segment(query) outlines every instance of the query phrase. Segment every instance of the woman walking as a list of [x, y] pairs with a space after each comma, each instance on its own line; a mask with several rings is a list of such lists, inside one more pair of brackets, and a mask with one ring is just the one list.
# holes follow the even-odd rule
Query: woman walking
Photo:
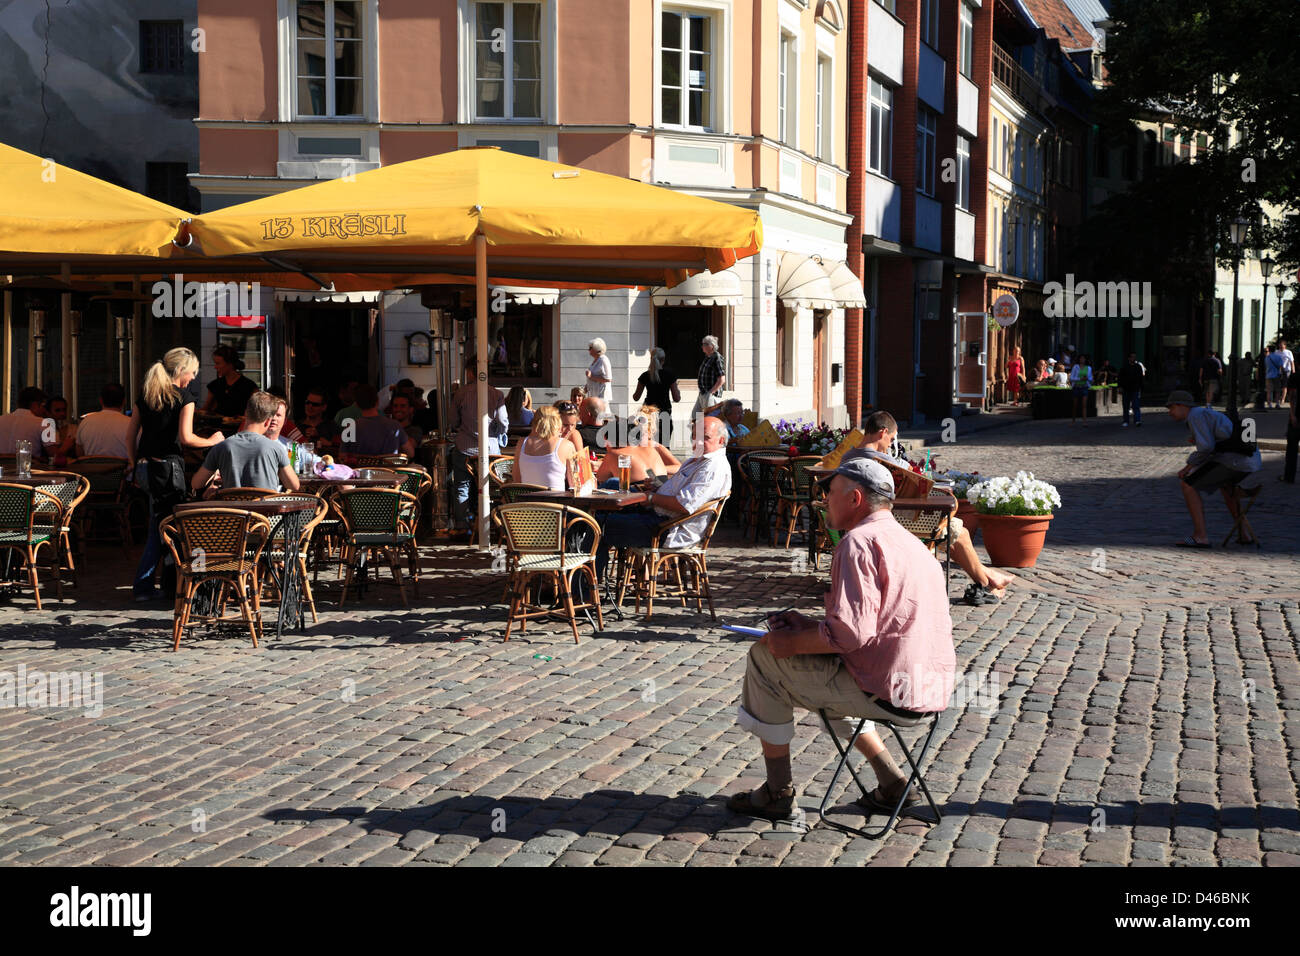
[[533, 419], [530, 435], [518, 446], [513, 472], [514, 480], [518, 482], [540, 485], [551, 490], [562, 491], [566, 488], [566, 463], [578, 453], [572, 443], [561, 434], [562, 425], [558, 411], [552, 407], [544, 407], [537, 410]]
[[1020, 403], [1020, 392], [1025, 380], [1025, 369], [1020, 347], [1014, 347], [1010, 359], [1007, 364], [1007, 384], [1012, 397], [1012, 404], [1017, 407]]
[[608, 402], [611, 398], [612, 368], [611, 362], [606, 354], [606, 342], [601, 338], [595, 338], [589, 342], [588, 350], [593, 359], [592, 363], [586, 371], [587, 384], [586, 391], [587, 397], [595, 397], [603, 399]]
[[147, 492], [149, 500], [149, 529], [144, 551], [135, 575], [133, 594], [136, 601], [152, 600], [159, 595], [152, 582], [162, 549], [158, 527], [173, 505], [184, 498], [187, 485], [184, 473], [183, 452], [185, 448], [204, 448], [220, 444], [225, 438], [219, 431], [206, 439], [193, 433], [195, 405], [188, 387], [199, 371], [199, 359], [190, 349], [180, 347], [170, 350], [147, 370], [127, 439], [127, 448], [135, 450], [136, 483]]
[[1093, 382], [1093, 375], [1088, 355], [1080, 354], [1070, 371], [1069, 376], [1072, 393], [1072, 425], [1077, 417], [1081, 415], [1083, 421], [1081, 427], [1086, 427], [1088, 400]]
[[648, 369], [639, 376], [636, 390], [633, 395], [633, 402], [641, 401], [644, 392], [646, 405], [653, 406], [659, 410], [656, 440], [661, 445], [671, 447], [672, 427], [672, 401], [681, 402], [677, 376], [665, 366], [666, 354], [662, 348], [656, 347], [650, 350], [650, 363]]

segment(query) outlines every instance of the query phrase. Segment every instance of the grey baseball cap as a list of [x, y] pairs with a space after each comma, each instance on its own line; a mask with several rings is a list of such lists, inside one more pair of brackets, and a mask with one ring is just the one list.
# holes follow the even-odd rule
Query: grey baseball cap
[[894, 482], [888, 469], [873, 457], [875, 453], [855, 450], [846, 454], [837, 469], [817, 480], [820, 485], [827, 487], [836, 475], [842, 475], [855, 481], [892, 500], [895, 496]]
[[1166, 407], [1180, 404], [1190, 407], [1195, 407], [1197, 403], [1191, 393], [1185, 390], [1176, 390], [1169, 393], [1166, 403]]

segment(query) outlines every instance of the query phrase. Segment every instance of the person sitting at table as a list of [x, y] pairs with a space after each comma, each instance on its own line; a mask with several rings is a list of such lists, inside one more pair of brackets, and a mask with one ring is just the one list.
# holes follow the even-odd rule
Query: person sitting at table
[[[732, 470], [725, 453], [727, 435], [725, 425], [720, 419], [700, 416], [694, 424], [696, 440], [693, 454], [658, 490], [643, 485], [649, 496], [649, 510], [610, 513], [605, 519], [597, 559], [597, 577], [602, 580], [609, 558], [608, 548], [648, 547], [662, 524], [694, 512], [707, 502], [729, 494], [732, 486]], [[693, 544], [700, 540], [708, 524], [708, 515], [702, 515], [692, 521], [673, 527], [662, 540], [665, 547], [680, 547]]]
[[530, 435], [517, 447], [513, 469], [513, 481], [539, 485], [551, 490], [564, 491], [567, 485], [567, 462], [577, 455], [576, 448], [562, 436], [562, 424], [558, 410], [552, 407], [542, 407], [533, 417]]
[[418, 446], [424, 439], [424, 430], [414, 420], [415, 411], [413, 401], [409, 393], [399, 392], [394, 394], [390, 404], [389, 415], [401, 428], [407, 438], [411, 439], [414, 446]]
[[578, 452], [583, 452], [586, 446], [579, 428], [579, 411], [576, 403], [569, 401], [560, 400], [555, 402], [553, 406], [558, 412], [561, 422], [561, 436], [570, 442]]
[[345, 455], [379, 456], [402, 453], [409, 459], [414, 456], [415, 443], [398, 422], [391, 418], [381, 415], [378, 408], [379, 398], [377, 389], [368, 383], [361, 383], [354, 389], [354, 401], [360, 411], [356, 418], [342, 422], [342, 449]]
[[584, 442], [584, 446], [597, 449], [598, 454], [604, 451], [607, 443], [606, 436], [602, 434], [602, 430], [609, 416], [605, 399], [589, 395], [578, 405], [579, 423], [578, 429]]
[[203, 409], [204, 413], [232, 419], [241, 416], [248, 401], [258, 387], [254, 382], [242, 374], [244, 363], [234, 348], [228, 345], [220, 345], [212, 352], [213, 364], [218, 377], [207, 384], [208, 396]]
[[246, 487], [296, 491], [300, 488], [300, 481], [290, 465], [288, 451], [282, 444], [267, 437], [272, 419], [282, 406], [282, 400], [264, 391], [256, 391], [245, 406], [243, 429], [214, 447], [192, 479], [191, 486], [195, 492], [203, 492], [207, 498], [216, 493], [209, 485], [217, 475], [225, 488]]
[[78, 457], [93, 456], [102, 456], [132, 459], [134, 448], [127, 443], [133, 433], [131, 418], [122, 412], [125, 402], [125, 389], [120, 383], [110, 383], [103, 386], [100, 395], [101, 410], [83, 416], [76, 435], [76, 453]]
[[531, 426], [534, 415], [531, 396], [527, 389], [522, 386], [516, 385], [511, 388], [506, 397], [506, 405], [509, 423], [513, 427]]
[[33, 459], [40, 459], [57, 447], [55, 442], [45, 443], [45, 437], [53, 438], [53, 420], [48, 417], [47, 396], [41, 389], [29, 386], [19, 391], [15, 410], [0, 417], [0, 454], [14, 455], [17, 441], [26, 439], [31, 445]]
[[[846, 532], [834, 553], [823, 621], [790, 610], [768, 617], [770, 629], [749, 649], [736, 722], [759, 739], [767, 780], [755, 790], [736, 793], [726, 801], [733, 812], [775, 820], [789, 820], [797, 814], [789, 746], [795, 734], [794, 709], [825, 710], [829, 718], [881, 719], [906, 728], [945, 708], [954, 688], [956, 661], [944, 576], [923, 545], [891, 518], [891, 504], [895, 494], [891, 475], [881, 463], [846, 457], [845, 461], [825, 479], [828, 527]], [[871, 812], [889, 814], [908, 781], [872, 728], [864, 728], [855, 745], [870, 761], [878, 786], [856, 802]]]
[[726, 423], [729, 443], [737, 441], [750, 433], [750, 429], [742, 423], [744, 412], [744, 404], [741, 400], [733, 398], [727, 400], [719, 405], [716, 410], [709, 413], [721, 419]]
[[68, 419], [68, 402], [63, 396], [54, 396], [49, 399], [48, 406], [51, 419], [55, 422], [57, 438], [53, 448], [50, 452], [50, 456], [57, 464], [60, 459], [66, 460], [68, 456], [75, 456], [75, 449], [78, 426]]
[[667, 448], [653, 439], [657, 432], [659, 410], [651, 406], [643, 406], [639, 411], [628, 419], [626, 433], [627, 445], [608, 447], [595, 477], [598, 485], [604, 487], [606, 482], [613, 480], [611, 487], [617, 487], [620, 467], [619, 458], [626, 455], [630, 460], [629, 477], [630, 483], [640, 483], [647, 479], [651, 470], [659, 477], [674, 475], [680, 468], [681, 463]]
[[1039, 359], [1031, 376], [1029, 383], [1030, 387], [1049, 381], [1050, 376], [1047, 359]]
[[[984, 566], [963, 521], [954, 514], [950, 518], [952, 558], [971, 580], [963, 595], [964, 602], [973, 606], [998, 603], [1004, 590], [1016, 578], [998, 569]], [[859, 452], [880, 456], [898, 467], [910, 469], [911, 464], [897, 448], [897, 423], [891, 414], [885, 411], [876, 411], [869, 416], [863, 426], [866, 436], [859, 448], [844, 455], [844, 461]]]
[[[287, 433], [289, 423], [287, 419], [287, 401], [280, 395], [275, 392], [271, 392], [279, 401], [276, 411], [267, 424], [266, 437], [281, 444], [291, 455], [291, 465], [295, 463], [292, 459], [294, 448], [302, 444], [301, 435], [297, 438], [290, 437]], [[318, 455], [310, 454], [310, 462], [313, 468], [318, 459]], [[297, 455], [309, 455], [302, 447], [297, 447]]]
[[305, 442], [312, 442], [318, 454], [323, 454], [337, 449], [338, 428], [326, 415], [328, 404], [327, 395], [323, 389], [312, 389], [307, 394], [304, 401], [304, 415], [296, 422]]

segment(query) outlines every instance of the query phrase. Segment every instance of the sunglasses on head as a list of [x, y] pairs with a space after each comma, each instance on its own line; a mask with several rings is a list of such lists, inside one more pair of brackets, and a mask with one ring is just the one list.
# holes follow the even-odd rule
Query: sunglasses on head
[[556, 405], [557, 410], [564, 414], [572, 414], [577, 412], [577, 409], [575, 405], [571, 403], [560, 403]]

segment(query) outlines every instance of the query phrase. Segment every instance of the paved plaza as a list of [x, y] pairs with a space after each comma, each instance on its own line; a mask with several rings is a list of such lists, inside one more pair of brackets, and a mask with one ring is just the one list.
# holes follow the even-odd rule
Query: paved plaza
[[[815, 824], [806, 829], [733, 816], [724, 797], [763, 780], [757, 741], [733, 722], [748, 645], [690, 610], [667, 603], [649, 624], [632, 616], [574, 644], [566, 626], [547, 623], [503, 643], [502, 574], [468, 548], [425, 549], [420, 598], [406, 611], [387, 584], [339, 612], [336, 590], [321, 586], [319, 625], [256, 650], [238, 633], [192, 638], [171, 654], [170, 607], [131, 605], [128, 586], [138, 551], [92, 546], [80, 585], [36, 612], [28, 591], [0, 596], [0, 670], [103, 672], [102, 714], [74, 708], [0, 708], [0, 863], [17, 864], [550, 866], [555, 865], [1300, 865], [1300, 817], [1297, 806], [1300, 592], [1300, 490], [1277, 482], [1281, 454], [1265, 452], [1266, 486], [1251, 517], [1264, 549], [1187, 551], [1172, 545], [1191, 531], [1174, 477], [1187, 452], [1185, 428], [1152, 409], [1143, 428], [1026, 421], [972, 434], [940, 449], [942, 464], [992, 475], [1027, 470], [1058, 485], [1063, 500], [1037, 568], [1021, 572], [1001, 606], [952, 606], [962, 699], [945, 713], [925, 775], [946, 816], [935, 828], [914, 821], [874, 843]], [[818, 610], [828, 575], [803, 566], [797, 551], [752, 546], [727, 527], [711, 560], [719, 620], [747, 623], [782, 607]], [[792, 752], [795, 780], [810, 821], [833, 768], [834, 749], [811, 715], [802, 715]], [[1230, 526], [1222, 501], [1209, 506], [1216, 546]], [[954, 568], [949, 594], [958, 599], [967, 580]]]

